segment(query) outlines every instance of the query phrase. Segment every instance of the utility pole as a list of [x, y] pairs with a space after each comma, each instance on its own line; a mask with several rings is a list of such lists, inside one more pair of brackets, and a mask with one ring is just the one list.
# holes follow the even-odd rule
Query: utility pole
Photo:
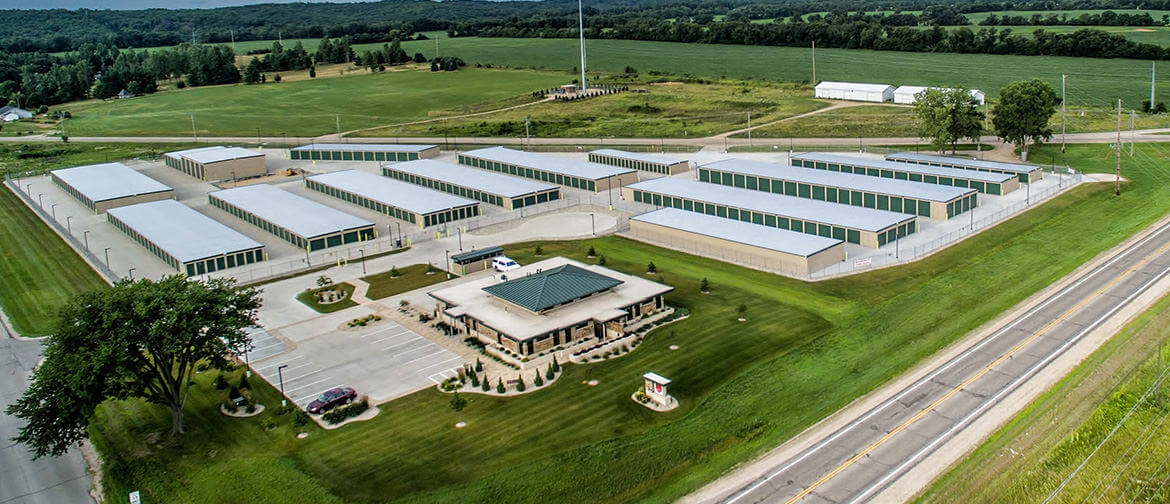
[[812, 42], [812, 83], [814, 86], [817, 84], [816, 75], [815, 48], [815, 39]]
[[525, 122], [525, 141], [526, 145], [530, 146], [530, 136], [529, 131], [530, 117], [526, 117]]
[[1117, 132], [1115, 182], [1115, 196], [1120, 196], [1120, 178], [1121, 156], [1121, 98], [1118, 99], [1117, 116]]
[[236, 53], [236, 48], [234, 38], [234, 29], [230, 29], [231, 39], [231, 45], [233, 52], [233, 56], [238, 56], [238, 53]]
[[582, 0], [578, 0], [579, 14], [579, 37], [580, 47], [581, 69], [581, 91], [583, 92], [587, 90], [586, 77], [586, 55], [584, 39], [583, 24], [583, 15]]
[[749, 148], [751, 145], [751, 116], [750, 112], [747, 112], [747, 135], [749, 143]]
[[1066, 79], [1066, 75], [1062, 73], [1062, 91], [1061, 114], [1061, 149], [1062, 155], [1066, 150], [1066, 143], [1065, 139], [1066, 131], [1066, 125], [1065, 121], [1066, 113], [1066, 87], [1065, 83]]

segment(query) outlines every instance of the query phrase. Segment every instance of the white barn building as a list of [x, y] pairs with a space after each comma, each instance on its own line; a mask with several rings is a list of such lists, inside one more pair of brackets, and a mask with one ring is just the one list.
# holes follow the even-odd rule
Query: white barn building
[[[930, 88], [923, 86], [914, 86], [904, 85], [894, 89], [893, 102], [899, 104], [914, 104], [916, 101], [916, 95]], [[985, 93], [976, 89], [970, 89], [969, 94], [976, 99], [979, 105], [985, 105]], [[932, 88], [935, 89], [950, 90], [954, 88]]]
[[878, 103], [892, 101], [894, 97], [894, 86], [883, 84], [851, 83], [847, 82], [822, 81], [815, 86], [815, 97], [819, 98], [873, 102]]

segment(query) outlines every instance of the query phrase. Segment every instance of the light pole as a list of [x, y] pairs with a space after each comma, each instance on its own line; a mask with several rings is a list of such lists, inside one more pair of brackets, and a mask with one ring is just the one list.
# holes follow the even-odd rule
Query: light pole
[[108, 269], [110, 269], [110, 264], [109, 260], [108, 251], [113, 247], [106, 247], [104, 250], [105, 260], [107, 268]]
[[462, 226], [457, 226], [458, 239], [459, 249], [462, 253], [463, 249], [462, 244], [462, 240], [461, 236], [462, 236], [461, 230]]
[[53, 203], [51, 206], [51, 214], [54, 221], [56, 221], [57, 220], [55, 216], [55, 207], [60, 203]]
[[133, 282], [134, 281], [133, 272], [136, 268], [132, 267], [130, 268], [129, 269], [129, 277], [131, 282]]
[[38, 196], [38, 204], [42, 209], [43, 211], [43, 193], [39, 193]]
[[71, 216], [68, 216], [66, 217], [67, 221], [67, 228], [68, 234], [72, 235], [71, 230]]
[[451, 276], [449, 264], [449, 250], [445, 250], [445, 266], [444, 268], [446, 272], [446, 278], [450, 280]]
[[398, 242], [399, 240], [399, 245], [402, 246], [403, 242], [403, 238], [401, 230], [401, 226], [399, 222], [396, 222], [395, 225], [396, 225], [399, 237]]
[[590, 213], [591, 223], [591, 234], [596, 237], [595, 224], [595, 217], [593, 213]]
[[278, 377], [282, 400], [281, 399], [282, 407], [287, 406], [284, 389], [283, 382], [282, 370], [288, 366], [288, 364], [283, 364], [278, 367]]
[[85, 230], [83, 233], [83, 238], [85, 245], [86, 251], [88, 252], [89, 251], [88, 242], [88, 236], [89, 230]]
[[361, 263], [363, 275], [363, 277], [367, 275], [365, 264], [364, 253], [364, 249], [359, 249], [359, 253], [361, 254]]
[[30, 197], [31, 195], [31, 186], [34, 184], [30, 183], [26, 185], [26, 195], [27, 193]]
[[252, 372], [250, 368], [249, 351], [249, 347], [251, 342], [250, 339], [250, 334], [249, 337], [249, 341], [244, 343], [244, 348], [243, 346], [245, 360], [246, 370], [246, 374], [249, 379], [252, 375]]

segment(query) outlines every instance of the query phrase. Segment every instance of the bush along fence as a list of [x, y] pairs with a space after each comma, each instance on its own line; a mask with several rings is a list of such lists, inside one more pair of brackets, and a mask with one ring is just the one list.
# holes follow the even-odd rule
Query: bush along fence
[[337, 424], [354, 417], [360, 415], [370, 408], [368, 397], [363, 396], [358, 402], [336, 408], [322, 415], [322, 419], [329, 424]]
[[474, 393], [498, 396], [514, 396], [534, 392], [548, 386], [560, 378], [564, 370], [560, 362], [554, 356], [543, 369], [523, 370], [498, 376], [492, 376], [485, 371], [482, 362], [478, 358], [474, 364], [467, 364], [458, 369], [458, 375], [445, 380], [438, 385], [439, 390], [448, 393]]

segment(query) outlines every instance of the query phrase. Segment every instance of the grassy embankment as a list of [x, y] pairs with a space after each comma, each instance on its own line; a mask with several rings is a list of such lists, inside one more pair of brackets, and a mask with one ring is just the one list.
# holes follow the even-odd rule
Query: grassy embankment
[[[306, 488], [323, 487], [346, 502], [460, 502], [494, 500], [531, 501], [553, 498], [576, 502], [672, 501], [742, 461], [786, 439], [949, 344], [1170, 210], [1170, 188], [1161, 171], [1169, 145], [1141, 145], [1138, 161], [1127, 166], [1126, 196], [1118, 200], [1106, 184], [1087, 185], [916, 264], [815, 284], [799, 282], [612, 237], [578, 242], [543, 243], [544, 252], [582, 258], [591, 245], [616, 269], [640, 275], [652, 259], [666, 283], [676, 286], [668, 301], [691, 310], [692, 317], [652, 333], [636, 352], [609, 363], [567, 367], [566, 377], [538, 394], [509, 399], [474, 397], [463, 416], [471, 425], [458, 431], [435, 419], [450, 414], [447, 395], [428, 389], [387, 404], [376, 419], [297, 441], [247, 442], [249, 431], [216, 442], [216, 456], [209, 457], [204, 436], [181, 440], [156, 449], [142, 450], [144, 436], [167, 429], [166, 411], [134, 400], [106, 405], [94, 430], [102, 446], [113, 447], [110, 495], [141, 488], [151, 500], [173, 502], [226, 502], [243, 493], [260, 502], [276, 502]], [[682, 409], [663, 415], [651, 414], [627, 399], [646, 369], [674, 378]], [[1103, 144], [1070, 148], [1069, 164], [1102, 171], [1111, 153]], [[250, 423], [204, 413], [196, 400], [193, 429], [214, 433], [222, 422]], [[534, 244], [508, 246], [508, 254], [527, 262]], [[735, 322], [735, 307], [742, 302], [748, 306], [748, 323]], [[698, 294], [698, 281], [709, 277], [715, 292]], [[601, 381], [595, 388], [580, 385], [589, 378]], [[230, 480], [232, 492], [224, 492], [223, 480]]]
[[[6, 187], [0, 190], [0, 211], [4, 216], [0, 223], [0, 277], [0, 305], [17, 331], [26, 336], [42, 336], [50, 333], [59, 307], [74, 294], [106, 285], [102, 279], [64, 242]], [[185, 147], [179, 144], [161, 145], [119, 144], [35, 144], [28, 146], [16, 144], [0, 144], [0, 175], [35, 170], [81, 165], [137, 157], [156, 157], [167, 151]]]
[[377, 300], [439, 283], [448, 279], [446, 272], [437, 268], [432, 270], [425, 264], [417, 264], [398, 269], [398, 276], [392, 276], [390, 271], [363, 277], [362, 280], [370, 284], [366, 296], [370, 299]]

